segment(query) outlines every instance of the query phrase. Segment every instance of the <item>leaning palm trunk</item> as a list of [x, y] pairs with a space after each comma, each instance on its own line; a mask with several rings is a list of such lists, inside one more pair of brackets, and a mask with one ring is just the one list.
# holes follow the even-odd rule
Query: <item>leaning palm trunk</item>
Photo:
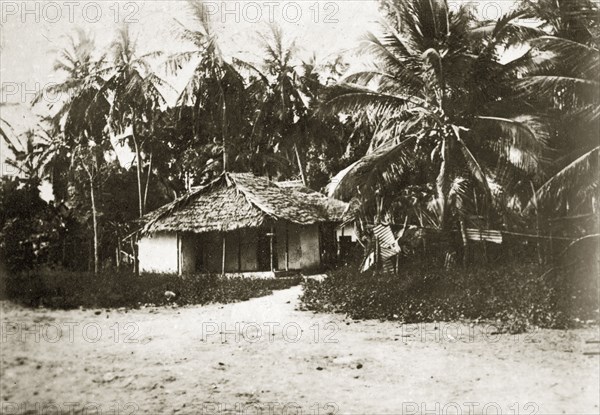
[[149, 163], [147, 176], [144, 194], [143, 203], [143, 211], [146, 211], [148, 194], [150, 178], [151, 178], [152, 165], [153, 153], [150, 153]]
[[223, 162], [223, 172], [227, 171], [228, 165], [227, 167], [228, 162], [227, 147], [227, 136], [228, 132], [227, 127], [227, 107], [225, 95], [222, 85], [220, 80], [218, 83], [222, 102], [221, 126], [222, 132], [222, 140]]
[[97, 213], [95, 200], [94, 185], [93, 181], [90, 177], [90, 193], [92, 210], [93, 228], [94, 250], [94, 274], [97, 274], [99, 270], [99, 263], [98, 240], [98, 230]]
[[132, 118], [132, 138], [136, 155], [136, 168], [138, 191], [139, 213], [139, 217], [142, 218], [144, 211], [142, 191], [141, 166], [141, 153], [138, 142], [135, 132], [135, 112]]
[[99, 263], [98, 240], [98, 229], [97, 212], [95, 196], [94, 185], [94, 179], [93, 166], [88, 167], [85, 161], [80, 154], [80, 162], [88, 177], [90, 185], [90, 198], [92, 211], [93, 231], [93, 239], [94, 261], [94, 274], [97, 274], [99, 269]]
[[294, 149], [297, 161], [299, 172], [303, 185], [306, 186], [307, 184], [306, 179], [303, 168], [301, 160], [298, 149], [296, 144], [294, 144]]

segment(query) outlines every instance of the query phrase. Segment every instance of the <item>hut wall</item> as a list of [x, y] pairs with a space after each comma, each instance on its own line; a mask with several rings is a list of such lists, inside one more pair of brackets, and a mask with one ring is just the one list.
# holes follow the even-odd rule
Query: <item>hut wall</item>
[[286, 237], [287, 239], [288, 262], [290, 270], [297, 270], [315, 268], [319, 267], [320, 263], [319, 232], [318, 224], [306, 226], [302, 226], [293, 224], [287, 224], [287, 236], [286, 233], [286, 224], [276, 226], [277, 240], [278, 270], [286, 270], [286, 259], [285, 255], [286, 249]]
[[176, 233], [165, 233], [161, 232], [144, 236], [139, 242], [138, 249], [138, 253], [140, 272], [170, 273], [178, 273], [178, 238]]
[[[222, 234], [214, 232], [200, 234], [182, 233], [178, 237], [176, 233], [166, 233], [162, 232], [148, 235], [141, 239], [139, 243], [139, 249], [140, 271], [145, 272], [174, 273], [192, 273], [201, 271], [218, 273], [222, 272]], [[276, 243], [277, 269], [282, 270], [288, 269], [293, 270], [309, 269], [320, 267], [319, 225], [304, 226], [281, 223], [276, 226]], [[258, 270], [257, 251], [258, 229], [245, 229], [228, 233], [226, 237], [226, 272], [250, 272]], [[286, 259], [286, 247], [288, 255]]]
[[198, 237], [194, 234], [187, 233], [180, 236], [180, 267], [181, 273], [193, 273], [197, 270], [196, 266], [197, 266], [198, 257], [201, 253], [198, 246]]
[[244, 229], [246, 230], [241, 230], [238, 236], [239, 240], [240, 253], [241, 271], [255, 271], [258, 269], [257, 256], [257, 231], [254, 229]]
[[226, 239], [226, 245], [225, 268], [226, 272], [233, 272], [240, 271], [240, 258], [239, 254], [240, 248], [240, 241], [239, 232], [227, 232]]
[[318, 224], [307, 226], [300, 227], [300, 239], [302, 255], [300, 262], [300, 268], [303, 269], [317, 268], [320, 264], [319, 228]]
[[302, 250], [300, 236], [300, 226], [289, 224], [288, 227], [288, 244], [289, 266], [289, 270], [296, 270], [301, 269], [302, 254]]
[[[256, 240], [257, 236], [255, 230], [248, 229], [239, 231], [229, 232], [226, 236], [226, 245], [225, 268], [226, 272], [257, 271], [257, 254]], [[222, 233], [213, 232], [196, 235], [193, 250], [189, 257], [195, 256], [194, 269], [197, 269], [196, 264], [200, 259], [198, 264], [203, 271], [218, 273], [222, 272]], [[185, 266], [183, 271], [186, 272]]]
[[[276, 244], [277, 260], [278, 270], [284, 270], [288, 269], [287, 259], [286, 254], [286, 239], [289, 238], [288, 225], [285, 223], [278, 223], [275, 228], [276, 238]], [[287, 244], [289, 244], [288, 240]]]
[[220, 273], [222, 268], [222, 243], [221, 234], [214, 232], [199, 234], [199, 247], [202, 257], [202, 268], [204, 271]]

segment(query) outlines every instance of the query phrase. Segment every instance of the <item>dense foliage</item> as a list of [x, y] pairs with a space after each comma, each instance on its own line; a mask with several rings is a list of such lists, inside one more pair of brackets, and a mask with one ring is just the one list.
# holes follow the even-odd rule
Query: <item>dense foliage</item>
[[[40, 306], [65, 309], [81, 307], [90, 308], [119, 307], [137, 307], [148, 304], [159, 305], [173, 304], [182, 305], [201, 305], [211, 303], [229, 303], [271, 294], [273, 290], [288, 288], [299, 283], [299, 279], [294, 277], [275, 279], [255, 279], [234, 277], [228, 278], [215, 275], [190, 275], [183, 279], [176, 275], [144, 274], [136, 277], [130, 272], [104, 272], [97, 274], [82, 272], [70, 272], [62, 270], [41, 269], [22, 273], [9, 279], [6, 288], [6, 293], [9, 298], [29, 306]], [[171, 291], [177, 295], [170, 299], [165, 296], [165, 291]]]
[[2, 264], [5, 268], [4, 272], [14, 272], [57, 261], [60, 254], [60, 242], [66, 230], [66, 224], [55, 207], [41, 199], [35, 182], [23, 184], [19, 181], [8, 178], [0, 178], [0, 255], [4, 256]]
[[522, 263], [516, 264], [507, 264], [467, 269], [446, 270], [428, 263], [405, 264], [399, 274], [360, 273], [354, 268], [346, 268], [335, 271], [322, 281], [309, 279], [304, 282], [304, 290], [301, 300], [305, 309], [316, 311], [346, 313], [350, 318], [394, 320], [406, 323], [435, 322], [464, 320], [492, 322], [505, 330], [517, 332], [534, 327], [559, 328], [573, 327], [579, 321], [598, 318], [598, 264], [592, 264], [584, 272], [573, 274], [554, 272], [543, 273], [536, 264]]

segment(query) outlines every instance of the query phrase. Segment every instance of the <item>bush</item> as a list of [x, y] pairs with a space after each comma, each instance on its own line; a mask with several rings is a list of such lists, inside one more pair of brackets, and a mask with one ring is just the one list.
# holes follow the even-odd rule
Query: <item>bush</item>
[[300, 277], [269, 279], [255, 279], [236, 277], [229, 278], [218, 275], [191, 275], [184, 278], [175, 275], [145, 274], [138, 277], [127, 272], [106, 271], [98, 274], [53, 270], [38, 270], [11, 275], [6, 281], [6, 293], [8, 298], [28, 306], [41, 306], [66, 309], [80, 307], [92, 308], [127, 307], [135, 307], [145, 304], [161, 305], [168, 303], [164, 293], [168, 290], [176, 293], [176, 297], [172, 301], [180, 305], [217, 303], [229, 303], [271, 294], [273, 290], [284, 289], [300, 283]]
[[573, 325], [575, 319], [598, 319], [598, 286], [597, 273], [591, 272], [587, 275], [576, 275], [545, 273], [535, 264], [515, 264], [464, 269], [445, 270], [438, 267], [413, 264], [404, 266], [400, 275], [372, 273], [359, 273], [353, 268], [344, 268], [331, 273], [323, 281], [305, 280], [301, 300], [304, 308], [309, 310], [345, 313], [355, 319], [395, 319], [408, 323], [462, 320], [491, 320], [499, 324], [504, 331], [519, 332], [533, 326], [552, 328], [565, 328]]

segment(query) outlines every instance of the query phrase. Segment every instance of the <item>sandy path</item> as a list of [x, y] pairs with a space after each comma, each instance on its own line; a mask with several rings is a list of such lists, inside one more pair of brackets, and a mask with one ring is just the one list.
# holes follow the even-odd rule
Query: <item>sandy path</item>
[[357, 413], [416, 413], [591, 414], [599, 414], [600, 356], [583, 354], [598, 349], [598, 344], [586, 344], [586, 340], [598, 339], [598, 328], [567, 331], [542, 330], [520, 336], [492, 335], [495, 327], [455, 324], [402, 326], [398, 323], [370, 321], [355, 322], [340, 316], [296, 311], [299, 286], [238, 304], [177, 308], [149, 308], [138, 310], [86, 310], [64, 311], [30, 310], [3, 304], [2, 312], [1, 414], [38, 412], [43, 409], [94, 413], [94, 407], [104, 413], [294, 414]]

